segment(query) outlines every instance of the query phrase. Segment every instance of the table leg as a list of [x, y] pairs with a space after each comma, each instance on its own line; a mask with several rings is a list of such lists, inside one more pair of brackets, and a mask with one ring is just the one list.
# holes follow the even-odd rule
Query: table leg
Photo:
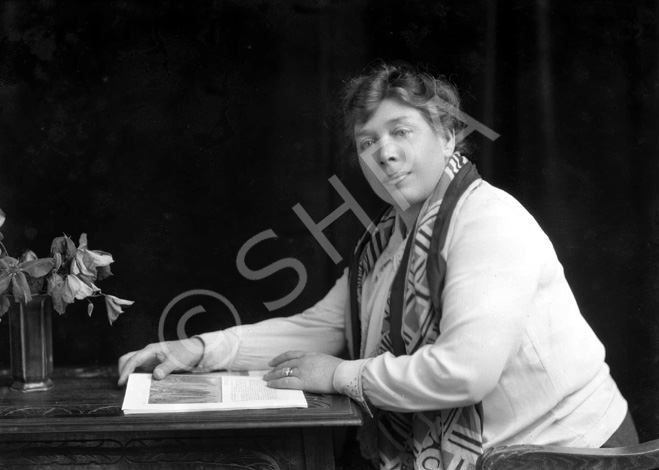
[[308, 428], [300, 429], [303, 436], [306, 470], [334, 470], [335, 466], [334, 459], [334, 451], [332, 429], [331, 427], [321, 427], [317, 428]]

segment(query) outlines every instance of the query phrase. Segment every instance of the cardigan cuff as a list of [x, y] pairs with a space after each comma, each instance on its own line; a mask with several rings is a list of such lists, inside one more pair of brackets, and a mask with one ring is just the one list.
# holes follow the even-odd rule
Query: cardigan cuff
[[362, 370], [371, 359], [362, 359], [360, 360], [344, 361], [338, 365], [334, 373], [333, 380], [333, 387], [339, 393], [348, 396], [358, 403], [367, 414], [372, 417], [372, 414], [369, 408], [363, 393], [362, 380]]
[[240, 342], [240, 337], [230, 330], [219, 331], [193, 336], [200, 339], [204, 345], [203, 354], [202, 358], [195, 368], [196, 371], [205, 370], [230, 370], [238, 349]]

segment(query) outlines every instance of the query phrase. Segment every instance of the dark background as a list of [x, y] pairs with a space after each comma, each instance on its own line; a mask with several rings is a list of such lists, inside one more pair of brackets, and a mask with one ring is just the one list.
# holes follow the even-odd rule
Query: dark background
[[[324, 231], [345, 259], [336, 266], [291, 209], [298, 202], [318, 222], [343, 203], [328, 180], [337, 174], [370, 215], [379, 207], [360, 176], [338, 162], [343, 146], [335, 119], [336, 96], [343, 82], [376, 58], [403, 59], [449, 77], [462, 91], [465, 111], [501, 135], [494, 143], [474, 132], [474, 157], [485, 179], [515, 195], [535, 216], [552, 239], [584, 315], [605, 344], [612, 373], [629, 402], [643, 440], [659, 438], [659, 318], [659, 206], [659, 5], [656, 1], [556, 0], [480, 1], [304, 0], [270, 1], [1, 1], [0, 5], [0, 207], [7, 213], [4, 242], [14, 256], [29, 247], [45, 257], [52, 238], [64, 232], [76, 239], [86, 231], [91, 248], [112, 252], [114, 276], [99, 285], [106, 292], [137, 301], [112, 327], [108, 324], [101, 301], [90, 318], [82, 301], [54, 319], [55, 364], [113, 364], [121, 354], [158, 340], [158, 322], [172, 299], [192, 289], [208, 289], [227, 297], [244, 323], [300, 311], [322, 297], [342, 269], [361, 226], [355, 215], [346, 214]], [[262, 303], [277, 300], [295, 288], [299, 276], [289, 268], [255, 280], [242, 276], [235, 265], [239, 249], [251, 238], [271, 228], [278, 235], [250, 249], [246, 264], [255, 271], [284, 258], [299, 259], [309, 277], [301, 296], [283, 308], [270, 312]], [[186, 299], [166, 318], [165, 338], [176, 337], [176, 316], [201, 303], [207, 311], [187, 322], [187, 335], [236, 323], [226, 304], [208, 298]], [[7, 323], [0, 323], [0, 367], [9, 367]]]

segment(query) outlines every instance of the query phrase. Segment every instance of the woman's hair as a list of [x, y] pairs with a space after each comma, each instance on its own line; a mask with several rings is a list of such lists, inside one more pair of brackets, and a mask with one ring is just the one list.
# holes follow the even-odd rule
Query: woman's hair
[[346, 140], [346, 149], [354, 148], [354, 131], [356, 125], [363, 125], [368, 121], [382, 101], [388, 98], [394, 98], [420, 111], [430, 125], [438, 132], [453, 132], [456, 137], [456, 151], [467, 152], [467, 143], [460, 138], [460, 133], [467, 125], [461, 119], [459, 94], [455, 86], [444, 79], [419, 70], [404, 62], [387, 63], [379, 62], [373, 65], [363, 74], [349, 81], [343, 90], [340, 113], [342, 119], [344, 136]]

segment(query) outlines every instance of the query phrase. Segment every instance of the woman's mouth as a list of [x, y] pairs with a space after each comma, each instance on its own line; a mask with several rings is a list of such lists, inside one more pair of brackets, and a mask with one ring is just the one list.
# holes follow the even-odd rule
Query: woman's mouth
[[411, 173], [407, 172], [399, 172], [387, 177], [384, 182], [385, 184], [390, 185], [395, 185], [399, 183], [404, 179]]

